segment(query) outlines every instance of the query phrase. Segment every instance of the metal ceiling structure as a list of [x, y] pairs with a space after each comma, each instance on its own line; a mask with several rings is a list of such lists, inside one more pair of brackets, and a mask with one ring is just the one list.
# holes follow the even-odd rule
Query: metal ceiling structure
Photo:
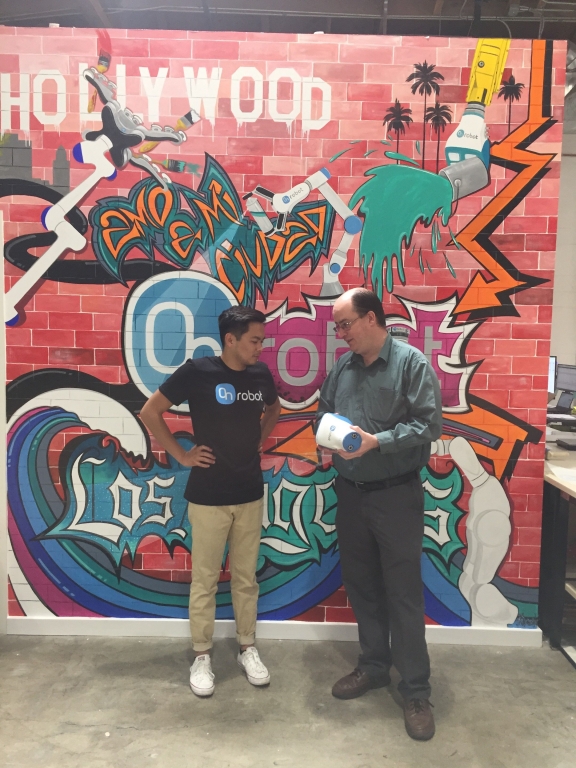
[[17, 0], [0, 0], [0, 24], [19, 26], [46, 26], [51, 22], [60, 26], [245, 31], [258, 32], [366, 34], [469, 36], [564, 39], [576, 41], [576, 0], [404, 0], [263, 0]]

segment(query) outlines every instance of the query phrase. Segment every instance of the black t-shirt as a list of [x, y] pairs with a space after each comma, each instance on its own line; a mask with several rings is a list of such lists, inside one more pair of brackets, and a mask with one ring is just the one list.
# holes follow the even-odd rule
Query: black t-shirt
[[256, 363], [241, 371], [232, 370], [218, 357], [204, 357], [189, 360], [172, 374], [158, 389], [174, 406], [188, 400], [196, 444], [211, 447], [216, 462], [208, 468], [192, 467], [184, 496], [188, 501], [198, 504], [214, 506], [238, 504], [257, 500], [263, 496], [263, 481], [258, 448], [261, 437], [260, 420], [264, 405], [272, 405], [277, 399], [277, 393], [269, 368], [263, 363]]

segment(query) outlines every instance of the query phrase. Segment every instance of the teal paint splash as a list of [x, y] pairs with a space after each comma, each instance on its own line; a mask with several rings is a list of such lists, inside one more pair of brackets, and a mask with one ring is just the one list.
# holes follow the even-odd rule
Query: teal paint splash
[[417, 139], [415, 143], [417, 153], [420, 155], [421, 155], [421, 148], [420, 143]]
[[415, 166], [419, 168], [419, 164], [417, 162], [403, 154], [392, 151], [387, 151], [383, 154], [390, 159], [397, 160], [401, 160], [410, 163]]
[[434, 254], [437, 252], [438, 246], [441, 240], [441, 235], [439, 225], [435, 219], [432, 224], [431, 242], [432, 246], [432, 250]]
[[424, 266], [423, 261], [422, 250], [420, 247], [419, 252], [419, 267], [422, 274], [424, 273]]
[[462, 247], [457, 240], [455, 235], [452, 231], [450, 227], [449, 229], [450, 235], [452, 239], [452, 240], [458, 249], [460, 250], [463, 248]]
[[347, 152], [351, 150], [351, 147], [349, 147], [332, 156], [329, 160], [329, 162], [333, 162], [334, 161]]
[[381, 140], [381, 143], [385, 145], [389, 145], [392, 143], [389, 141], [385, 140]]
[[372, 150], [368, 150], [365, 154], [364, 152], [364, 157], [366, 157], [373, 153], [377, 151], [376, 149], [370, 149]]
[[450, 262], [447, 257], [445, 252], [443, 252], [444, 257], [446, 262], [446, 265], [450, 272], [452, 276], [456, 279], [456, 273]]
[[450, 217], [452, 204], [452, 188], [448, 180], [431, 172], [405, 165], [386, 164], [367, 171], [368, 180], [357, 189], [349, 202], [352, 209], [360, 202], [359, 212], [364, 218], [364, 224], [360, 238], [360, 262], [366, 278], [370, 265], [372, 287], [381, 299], [384, 286], [389, 294], [394, 288], [393, 257], [396, 258], [398, 277], [403, 284], [405, 277], [402, 256], [402, 245], [408, 247], [416, 225], [420, 220], [428, 227], [437, 215], [446, 226]]

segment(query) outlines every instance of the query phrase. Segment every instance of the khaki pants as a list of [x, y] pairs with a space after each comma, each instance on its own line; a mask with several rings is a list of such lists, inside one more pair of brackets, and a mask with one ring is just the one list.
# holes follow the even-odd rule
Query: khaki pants
[[188, 512], [192, 530], [192, 581], [190, 594], [189, 613], [193, 650], [199, 652], [208, 651], [212, 646], [215, 618], [216, 602], [215, 598], [226, 543], [228, 540], [231, 578], [231, 593], [236, 626], [237, 641], [241, 646], [254, 643], [256, 626], [258, 593], [259, 589], [255, 574], [260, 542], [263, 508], [263, 499], [247, 503], [224, 506], [208, 506], [189, 503]]

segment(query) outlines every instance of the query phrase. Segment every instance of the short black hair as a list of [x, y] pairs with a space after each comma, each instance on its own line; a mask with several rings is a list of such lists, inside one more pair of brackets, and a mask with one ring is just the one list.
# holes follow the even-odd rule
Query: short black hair
[[251, 323], [265, 323], [266, 319], [265, 315], [260, 311], [253, 308], [241, 306], [234, 306], [225, 310], [220, 314], [218, 319], [219, 331], [222, 344], [224, 345], [226, 333], [232, 333], [238, 339], [248, 331]]
[[375, 292], [365, 288], [357, 288], [352, 292], [351, 297], [352, 306], [355, 312], [361, 317], [365, 316], [370, 311], [374, 312], [378, 326], [386, 328], [386, 316], [381, 301]]

